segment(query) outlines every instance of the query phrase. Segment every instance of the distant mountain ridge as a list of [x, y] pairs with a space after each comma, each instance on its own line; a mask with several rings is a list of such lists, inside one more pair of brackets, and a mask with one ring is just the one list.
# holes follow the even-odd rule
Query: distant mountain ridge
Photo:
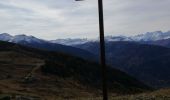
[[153, 32], [149, 32], [137, 35], [133, 36], [128, 36], [130, 37], [124, 36], [116, 36], [118, 37], [112, 36], [108, 37], [107, 36], [106, 41], [110, 40], [108, 41], [155, 41], [165, 39], [169, 39], [170, 37], [170, 31], [164, 32], [160, 31], [157, 31]]
[[87, 39], [78, 39], [80, 38], [74, 39], [69, 38], [67, 39], [60, 39], [52, 40], [49, 42], [56, 43], [57, 43], [65, 45], [72, 45], [83, 44], [89, 42], [89, 40]]
[[[17, 35], [13, 36], [7, 33], [4, 33], [0, 34], [0, 40], [15, 43], [20, 44], [26, 46], [43, 49], [53, 51], [62, 52], [77, 56], [83, 58], [91, 60], [96, 61], [97, 57], [96, 57], [92, 54], [89, 52], [88, 52], [82, 48], [77, 48], [76, 45], [89, 44], [89, 43], [94, 42], [99, 42], [99, 40], [97, 39], [89, 40], [91, 39], [78, 39], [80, 38], [74, 39], [69, 39], [71, 38], [65, 39], [47, 40], [40, 39], [33, 36], [28, 36], [23, 34], [19, 35]], [[160, 31], [157, 31], [153, 32], [147, 32], [147, 33], [134, 36], [129, 37], [125, 36], [106, 36], [105, 39], [106, 43], [112, 42], [123, 41], [136, 42], [144, 44], [157, 45], [167, 47], [169, 48], [170, 46], [170, 31], [164, 32]], [[88, 46], [90, 45], [86, 45]]]
[[35, 48], [51, 51], [53, 51], [65, 53], [71, 55], [72, 55], [86, 59], [93, 60], [91, 61], [96, 61], [96, 57], [91, 53], [87, 51], [83, 50], [82, 49], [69, 46], [61, 45], [62, 44], [52, 43], [52, 42], [41, 39], [39, 39], [33, 36], [28, 36], [23, 34], [21, 35], [17, 35], [13, 36], [6, 33], [2, 33], [4, 34], [0, 34], [0, 40], [3, 41], [14, 43], [20, 44], [21, 45], [30, 47]]
[[147, 32], [147, 33], [134, 36], [132, 36], [132, 40], [135, 41], [155, 41], [159, 40], [166, 39], [170, 38], [170, 31], [164, 32], [160, 31], [157, 31], [153, 32]]
[[[130, 41], [141, 42], [156, 41], [165, 39], [169, 39], [170, 37], [170, 31], [164, 32], [160, 31], [156, 31], [154, 32], [148, 32], [146, 33], [133, 36], [105, 36], [105, 40], [106, 42], [121, 41]], [[100, 40], [96, 39], [91, 40], [85, 39], [55, 39], [57, 40], [52, 40], [53, 43], [57, 43], [67, 45], [74, 45], [81, 44], [89, 42], [97, 42]]]
[[14, 43], [18, 43], [22, 41], [29, 42], [48, 42], [48, 41], [41, 39], [39, 39], [33, 36], [28, 36], [24, 34], [17, 35], [13, 36], [7, 33], [3, 33], [1, 34], [0, 35], [0, 40]]
[[[5, 41], [16, 43], [23, 41], [30, 42], [34, 42], [34, 41], [38, 42], [42, 42], [46, 41], [44, 42], [55, 43], [65, 45], [74, 45], [83, 44], [88, 42], [92, 42], [99, 41], [98, 39], [79, 39], [81, 38], [71, 39], [72, 38], [63, 39], [49, 40], [49, 41], [37, 38], [33, 36], [28, 36], [23, 34], [19, 35], [17, 35], [13, 36], [7, 33], [4, 33], [0, 34], [0, 40]], [[146, 33], [133, 36], [105, 36], [106, 43], [107, 42], [116, 41], [133, 41], [140, 42], [145, 41], [143, 42], [153, 41], [157, 41], [161, 40], [170, 39], [170, 31], [164, 32], [160, 31], [156, 31], [154, 32], [148, 32]]]
[[166, 39], [165, 39], [154, 41], [144, 41], [140, 43], [153, 45], [161, 46], [165, 47], [170, 48], [170, 38]]

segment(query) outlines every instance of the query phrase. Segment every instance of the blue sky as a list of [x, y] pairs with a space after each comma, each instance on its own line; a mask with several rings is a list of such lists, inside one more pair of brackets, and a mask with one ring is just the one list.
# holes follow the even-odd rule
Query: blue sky
[[[0, 32], [3, 33], [5, 32], [14, 35], [19, 34], [23, 34], [32, 35], [41, 38], [45, 39], [70, 38], [94, 38], [98, 37], [98, 19], [97, 4], [97, 0], [86, 0], [82, 2], [76, 2], [73, 0], [0, 0]], [[104, 11], [105, 27], [105, 31], [106, 35], [132, 35], [139, 34], [147, 32], [162, 30], [163, 31], [170, 31], [170, 0], [104, 0]]]

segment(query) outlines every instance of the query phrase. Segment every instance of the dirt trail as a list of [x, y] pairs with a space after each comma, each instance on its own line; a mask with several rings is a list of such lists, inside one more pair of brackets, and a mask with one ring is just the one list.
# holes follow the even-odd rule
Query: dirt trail
[[34, 74], [38, 69], [40, 69], [41, 66], [45, 64], [43, 63], [37, 63], [36, 66], [37, 67], [35, 67], [31, 70], [30, 74]]
[[38, 63], [37, 62], [36, 67], [32, 68], [32, 70], [25, 76], [25, 80], [26, 79], [33, 77], [36, 72], [36, 71], [40, 69], [42, 65], [44, 65], [43, 61], [42, 63]]

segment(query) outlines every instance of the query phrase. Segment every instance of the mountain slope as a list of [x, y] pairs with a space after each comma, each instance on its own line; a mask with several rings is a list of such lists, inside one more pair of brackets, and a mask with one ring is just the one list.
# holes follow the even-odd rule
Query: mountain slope
[[18, 35], [12, 36], [6, 33], [2, 33], [4, 34], [0, 34], [0, 40], [9, 42], [16, 43], [21, 45], [30, 47], [35, 48], [47, 50], [52, 51], [61, 52], [72, 55], [86, 59], [94, 61], [96, 60], [96, 57], [91, 53], [81, 49], [72, 47], [70, 46], [65, 46], [60, 44], [52, 43], [48, 41], [36, 38], [36, 37], [24, 35]]
[[[115, 68], [122, 70], [146, 83], [151, 86], [156, 87], [170, 87], [170, 73], [169, 75], [170, 69], [170, 49], [163, 47], [159, 46], [147, 45], [142, 44], [133, 42], [107, 42], [106, 45], [106, 55], [108, 64], [109, 64]], [[78, 47], [82, 49], [87, 50], [92, 53], [96, 54], [97, 57], [99, 53], [99, 46], [98, 42], [94, 42], [92, 43], [87, 43], [82, 45], [78, 45], [75, 47]]]
[[156, 90], [158, 91], [144, 93], [135, 95], [131, 95], [123, 96], [114, 97], [110, 100], [170, 100], [170, 89], [159, 89], [161, 90]]
[[[0, 42], [0, 72], [1, 70], [0, 77], [0, 87], [1, 93], [6, 93], [27, 95], [31, 95], [43, 97], [48, 97], [47, 98], [52, 96], [66, 98], [83, 97], [100, 95], [101, 91], [101, 73], [100, 67], [98, 64], [86, 61], [82, 59], [64, 54], [56, 52], [51, 52], [25, 47], [15, 44], [4, 42]], [[109, 68], [108, 73], [108, 84], [110, 93], [123, 94], [136, 93], [148, 90], [149, 88], [145, 85], [137, 80], [122, 72], [113, 68]]]
[[164, 39], [160, 40], [154, 41], [143, 42], [144, 44], [148, 44], [161, 46], [170, 48], [170, 39]]

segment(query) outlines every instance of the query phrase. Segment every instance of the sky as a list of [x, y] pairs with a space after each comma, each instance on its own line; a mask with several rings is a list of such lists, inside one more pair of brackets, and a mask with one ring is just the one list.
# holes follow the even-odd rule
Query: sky
[[[0, 0], [0, 33], [9, 33], [13, 35], [21, 34], [32, 35], [40, 38], [49, 40], [63, 38], [97, 38], [99, 33], [98, 24], [98, 5], [97, 0], [89, 0], [81, 1], [77, 2], [73, 0]], [[104, 6], [104, 15], [105, 31], [105, 35], [111, 35], [115, 36], [122, 35], [126, 35], [126, 36], [139, 34], [147, 32], [157, 31], [161, 30], [162, 31], [170, 31], [170, 0], [103, 0]]]

